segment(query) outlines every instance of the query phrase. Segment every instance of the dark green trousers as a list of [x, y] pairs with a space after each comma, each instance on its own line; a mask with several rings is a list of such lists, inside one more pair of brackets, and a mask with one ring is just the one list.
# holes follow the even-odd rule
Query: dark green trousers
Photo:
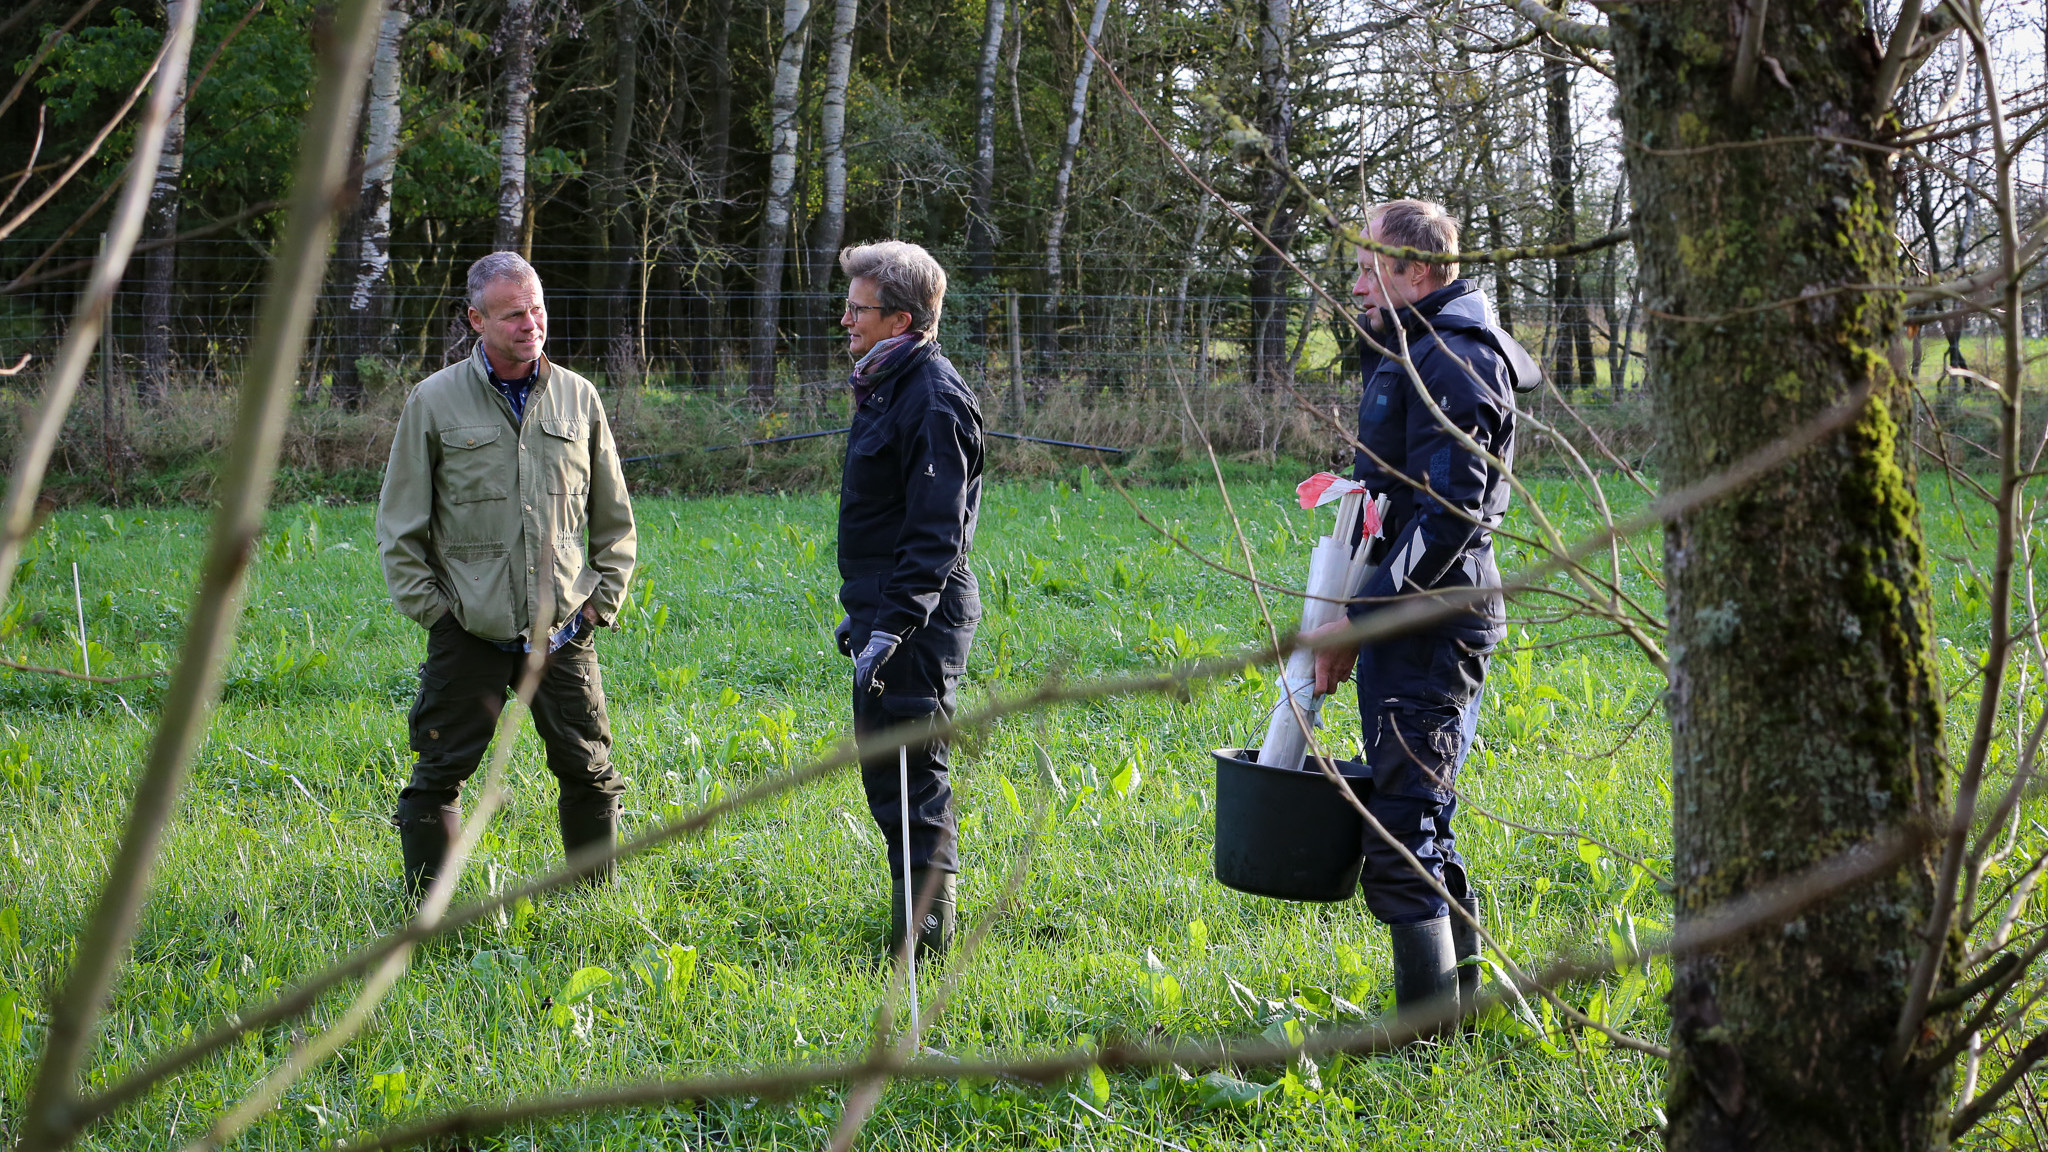
[[[419, 692], [409, 716], [410, 746], [417, 756], [409, 783], [399, 795], [398, 822], [457, 804], [463, 783], [476, 771], [487, 751], [499, 715], [523, 671], [527, 654], [506, 651], [459, 628], [451, 614], [444, 614], [429, 631], [426, 661], [421, 665]], [[626, 782], [611, 764], [612, 740], [599, 668], [588, 630], [549, 656], [530, 712], [545, 747], [548, 767], [560, 783], [560, 811], [613, 811]]]

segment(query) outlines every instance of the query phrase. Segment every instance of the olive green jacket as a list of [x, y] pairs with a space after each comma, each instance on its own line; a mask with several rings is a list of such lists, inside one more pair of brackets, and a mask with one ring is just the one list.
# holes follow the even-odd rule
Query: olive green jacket
[[377, 515], [377, 543], [388, 588], [398, 611], [427, 627], [449, 611], [464, 630], [488, 640], [545, 639], [588, 600], [599, 624], [609, 625], [623, 601], [636, 558], [635, 526], [616, 448], [597, 391], [589, 381], [544, 359], [520, 424], [514, 422], [510, 406], [491, 384], [481, 346], [469, 358], [433, 374], [412, 390], [394, 436]]

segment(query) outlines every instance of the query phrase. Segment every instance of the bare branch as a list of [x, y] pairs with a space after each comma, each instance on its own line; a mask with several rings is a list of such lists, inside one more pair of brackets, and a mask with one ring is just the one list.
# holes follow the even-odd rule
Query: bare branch
[[[1749, 105], [1753, 96], [1757, 67], [1762, 55], [1762, 36], [1768, 13], [1768, 0], [1749, 0], [1742, 13], [1742, 28], [1732, 72], [1730, 94], [1731, 103], [1739, 107]], [[1913, 19], [1917, 21], [1918, 0], [1904, 0], [1913, 9]]]
[[[79, 1128], [135, 1101], [161, 1081], [248, 1033], [292, 1019], [311, 1009], [328, 989], [370, 970], [386, 956], [429, 937], [450, 933], [521, 901], [565, 885], [604, 864], [638, 855], [662, 844], [704, 830], [732, 812], [820, 778], [875, 751], [890, 750], [906, 739], [948, 738], [1008, 716], [1057, 704], [1152, 693], [1182, 694], [1199, 681], [1282, 659], [1297, 647], [1336, 648], [1376, 642], [1434, 624], [1463, 611], [1478, 592], [1448, 592], [1432, 602], [1415, 601], [1357, 620], [1345, 629], [1312, 639], [1294, 637], [1275, 648], [1258, 648], [1140, 676], [1116, 677], [1070, 687], [1052, 679], [1030, 693], [989, 703], [974, 714], [927, 726], [905, 726], [875, 734], [861, 744], [845, 743], [813, 764], [771, 777], [692, 814], [454, 912], [430, 929], [413, 923], [362, 948], [269, 1003], [243, 1009], [232, 1020], [72, 1109], [72, 1123]], [[1855, 420], [1870, 395], [1865, 389], [1713, 477], [1663, 495], [1623, 524], [1591, 536], [1572, 551], [1577, 555], [1605, 548], [1610, 535], [1633, 535], [1732, 494]], [[1503, 592], [1514, 593], [1549, 580], [1570, 560], [1550, 558], [1504, 585]]]
[[[59, 41], [68, 34], [97, 7], [100, 0], [86, 0], [65, 23], [46, 38], [35, 55], [21, 71], [15, 84], [4, 97], [0, 97], [0, 115], [4, 115], [26, 88], [38, 68]], [[27, 9], [8, 18], [9, 23], [33, 10], [33, 4]]]
[[38, 666], [0, 658], [0, 667], [26, 673], [54, 676], [84, 682], [107, 684], [122, 683], [160, 678], [167, 673], [155, 672], [116, 676], [91, 675], [60, 668]]
[[47, 115], [47, 103], [38, 105], [36, 123], [36, 131], [28, 159], [19, 177], [4, 198], [0, 198], [0, 212], [4, 212], [12, 204], [28, 181], [34, 169], [34, 164], [44, 140]]
[[1903, 0], [1900, 14], [1871, 89], [1874, 105], [1872, 112], [1880, 118], [1891, 110], [1894, 97], [1919, 34], [1922, 15], [1922, 0]]
[[1958, 1110], [1952, 1118], [1948, 1130], [1949, 1140], [1958, 1139], [1981, 1121], [2021, 1080], [2027, 1073], [2048, 1056], [2048, 1031], [2033, 1037], [2014, 1058], [2000, 1078], [1981, 1094]]
[[[898, 1063], [884, 1059], [685, 1081], [650, 1081], [501, 1105], [460, 1109], [340, 1146], [339, 1152], [375, 1152], [419, 1144], [437, 1137], [491, 1131], [519, 1122], [605, 1109], [734, 1096], [785, 1098], [808, 1088], [883, 1073], [900, 1078], [939, 1080], [1004, 1078], [1046, 1084], [1092, 1067], [1122, 1070], [1178, 1065], [1186, 1069], [1283, 1063], [1299, 1055], [1385, 1052], [1455, 1021], [1466, 1008], [1455, 1003], [1415, 1010], [1412, 1016], [1312, 1034], [1301, 1045], [1262, 1039], [1223, 1043], [1183, 1043], [1153, 1046], [1111, 1044], [1098, 1051], [1087, 1048], [968, 1061], [929, 1059]], [[1804, 908], [1887, 872], [1930, 837], [1927, 829], [1909, 829], [1878, 836], [1806, 871], [1681, 923], [1669, 938], [1618, 957], [1611, 950], [1556, 961], [1529, 981], [1531, 991], [1601, 976], [1624, 964], [1637, 965], [1655, 955], [1705, 951], [1767, 925], [1795, 916]], [[1519, 994], [1521, 989], [1498, 985], [1484, 990], [1469, 1011], [1479, 1011]]]
[[[217, 690], [225, 650], [238, 621], [241, 586], [267, 503], [297, 367], [331, 239], [333, 191], [346, 174], [354, 136], [351, 126], [368, 73], [368, 54], [378, 22], [381, 0], [352, 0], [337, 13], [333, 46], [325, 55], [294, 181], [293, 208], [262, 308], [240, 404], [233, 446], [222, 473], [223, 497], [177, 670], [172, 679], [116, 857], [91, 918], [79, 939], [72, 970], [51, 1010], [46, 1042], [29, 1100], [21, 1112], [19, 1148], [62, 1149], [75, 1135], [76, 1083], [116, 968], [126, 951], [166, 827]], [[163, 138], [164, 122], [181, 86], [199, 4], [177, 5], [178, 19], [169, 33], [159, 82], [139, 134], [130, 179], [135, 194], [123, 194], [124, 228], [118, 250], [109, 236], [109, 266], [126, 261]], [[0, 568], [12, 569], [12, 549], [0, 557]]]
[[[54, 197], [98, 152], [100, 148], [121, 123], [167, 63], [175, 44], [174, 37], [167, 36], [164, 45], [124, 100], [89, 143], [70, 163], [63, 172], [11, 218], [0, 224], [0, 241], [10, 235]], [[184, 60], [180, 59], [177, 70], [182, 77]], [[188, 55], [191, 47], [188, 41], [181, 50]]]
[[1609, 26], [1578, 22], [1560, 15], [1536, 0], [1515, 0], [1514, 10], [1531, 24], [1562, 45], [1596, 51], [1606, 51], [1612, 46]]
[[1949, 926], [1956, 911], [1957, 888], [1994, 731], [2012, 639], [2011, 630], [2012, 577], [2019, 525], [2020, 407], [2022, 384], [2019, 268], [2023, 247], [2018, 230], [2019, 213], [2002, 103], [1988, 41], [1971, 15], [1957, 11], [1975, 51], [1993, 136], [1999, 194], [1998, 209], [2001, 238], [2000, 274], [2007, 312], [2004, 327], [2007, 379], [2000, 388], [1999, 464], [2000, 479], [1994, 511], [1997, 527], [1990, 593], [1987, 604], [1989, 627], [1977, 714], [1955, 798], [1955, 815], [1948, 830], [1936, 882], [1935, 901], [1886, 1061], [1893, 1070], [1904, 1066], [1920, 1034], [1928, 1004], [1946, 958]]
[[1459, 799], [1460, 806], [1496, 823], [1548, 838], [1583, 840], [1599, 846], [1611, 855], [1618, 857], [1652, 877], [1662, 888], [1669, 888], [1671, 883], [1668, 877], [1652, 867], [1640, 857], [1620, 848], [1609, 841], [1574, 828], [1548, 829], [1518, 822], [1495, 813], [1477, 804], [1467, 795], [1460, 793]]
[[[93, 352], [110, 304], [139, 235], [170, 112], [189, 58], [197, 4], [180, 10], [180, 22], [169, 30], [149, 74], [159, 79], [134, 141], [134, 152], [102, 254], [79, 302], [32, 422], [19, 435], [17, 454], [4, 503], [0, 503], [0, 606], [6, 603], [23, 543], [34, 525], [34, 502], [68, 409]], [[139, 87], [123, 108], [122, 117], [141, 91]], [[16, 219], [25, 219], [36, 205], [30, 205]]]

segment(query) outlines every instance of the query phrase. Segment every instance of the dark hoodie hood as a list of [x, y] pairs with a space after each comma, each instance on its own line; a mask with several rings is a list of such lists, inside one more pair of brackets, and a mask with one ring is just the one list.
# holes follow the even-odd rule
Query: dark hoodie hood
[[1532, 392], [1542, 383], [1542, 372], [1534, 360], [1507, 331], [1498, 325], [1483, 292], [1473, 280], [1461, 278], [1417, 301], [1413, 307], [1399, 313], [1412, 339], [1433, 330], [1444, 337], [1465, 336], [1483, 343], [1497, 354], [1509, 372], [1511, 388], [1518, 393]]

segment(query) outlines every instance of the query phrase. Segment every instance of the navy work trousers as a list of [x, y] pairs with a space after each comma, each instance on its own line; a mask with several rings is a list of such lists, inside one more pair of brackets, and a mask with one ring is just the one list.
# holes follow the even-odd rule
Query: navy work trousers
[[[1437, 633], [1395, 637], [1361, 651], [1357, 672], [1365, 758], [1372, 769], [1373, 787], [1365, 806], [1387, 831], [1456, 897], [1469, 891], [1464, 863], [1456, 849], [1451, 822], [1456, 809], [1456, 779], [1475, 737], [1489, 647], [1471, 645], [1457, 635]], [[1450, 914], [1448, 906], [1401, 854], [1368, 827], [1361, 890], [1372, 914], [1384, 924], [1414, 924]]]

